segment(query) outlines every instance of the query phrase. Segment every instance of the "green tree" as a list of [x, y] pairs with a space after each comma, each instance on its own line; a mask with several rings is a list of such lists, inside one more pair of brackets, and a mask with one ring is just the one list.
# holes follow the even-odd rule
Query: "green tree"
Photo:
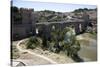
[[38, 37], [30, 37], [26, 45], [26, 48], [29, 49], [34, 49], [35, 48], [40, 44], [37, 38]]
[[65, 52], [67, 55], [68, 56], [73, 57], [78, 54], [78, 52], [80, 49], [80, 45], [78, 41], [77, 42], [76, 37], [73, 31], [72, 30], [74, 29], [68, 28], [69, 31], [66, 32], [66, 34], [64, 42], [64, 48], [63, 48]]

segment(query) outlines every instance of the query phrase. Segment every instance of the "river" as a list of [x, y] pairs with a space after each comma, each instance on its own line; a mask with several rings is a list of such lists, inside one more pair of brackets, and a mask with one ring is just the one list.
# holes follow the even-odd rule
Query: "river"
[[[86, 37], [82, 35], [79, 35], [78, 37], [81, 45], [81, 49], [78, 53], [81, 58], [85, 61], [97, 61], [97, 41], [94, 37], [94, 39], [90, 37]], [[83, 34], [87, 36], [89, 35], [85, 34]]]

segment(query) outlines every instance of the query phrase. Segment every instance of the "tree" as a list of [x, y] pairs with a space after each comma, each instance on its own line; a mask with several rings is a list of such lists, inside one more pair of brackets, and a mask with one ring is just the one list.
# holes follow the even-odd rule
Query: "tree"
[[82, 12], [90, 10], [87, 8], [80, 8], [73, 11], [76, 12]]
[[84, 8], [85, 11], [88, 11], [88, 8]]
[[26, 45], [26, 48], [29, 49], [34, 49], [35, 48], [40, 44], [38, 39], [36, 38], [38, 37], [33, 36], [35, 37], [30, 37]]
[[76, 39], [74, 32], [72, 28], [67, 28], [69, 27], [65, 28], [67, 30], [65, 35], [64, 42], [63, 47], [64, 45], [63, 49], [67, 55], [68, 56], [73, 57], [74, 55], [78, 55], [77, 54], [80, 49], [80, 45], [78, 41]]

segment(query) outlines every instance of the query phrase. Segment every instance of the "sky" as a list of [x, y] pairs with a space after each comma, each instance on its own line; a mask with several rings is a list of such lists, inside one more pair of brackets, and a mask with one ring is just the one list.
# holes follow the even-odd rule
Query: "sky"
[[47, 2], [43, 2], [31, 1], [27, 1], [17, 0], [13, 0], [13, 6], [16, 6], [20, 8], [20, 7], [29, 8], [33, 8], [35, 12], [36, 11], [46, 10], [50, 10], [58, 12], [68, 12], [72, 11], [76, 9], [83, 8], [87, 8], [92, 9], [96, 8], [96, 5], [89, 5], [75, 4], [61, 3], [57, 3]]

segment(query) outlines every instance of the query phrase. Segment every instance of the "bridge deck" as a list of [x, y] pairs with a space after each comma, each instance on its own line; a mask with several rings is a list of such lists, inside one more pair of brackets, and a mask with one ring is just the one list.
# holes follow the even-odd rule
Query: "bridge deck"
[[44, 24], [48, 25], [49, 24], [62, 23], [71, 23], [78, 22], [76, 23], [80, 22], [78, 23], [83, 22], [85, 21], [80, 19], [76, 19], [74, 20], [69, 20], [65, 21], [53, 22], [40, 22], [35, 24], [39, 25], [37, 24], [41, 25], [39, 24]]

